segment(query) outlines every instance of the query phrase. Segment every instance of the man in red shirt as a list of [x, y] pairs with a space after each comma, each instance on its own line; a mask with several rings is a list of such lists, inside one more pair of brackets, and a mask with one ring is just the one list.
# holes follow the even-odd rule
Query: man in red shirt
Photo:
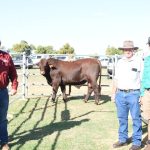
[[[15, 95], [17, 92], [18, 83], [17, 78], [17, 74], [16, 69], [14, 65], [11, 57], [8, 53], [1, 50], [0, 51], [0, 143], [2, 150], [9, 150], [8, 141], [8, 140], [7, 121], [7, 115], [9, 102], [9, 98], [8, 91], [7, 87], [9, 83], [10, 80], [11, 82], [11, 89], [10, 93], [11, 95]], [[0, 42], [0, 47], [1, 45], [1, 40]]]

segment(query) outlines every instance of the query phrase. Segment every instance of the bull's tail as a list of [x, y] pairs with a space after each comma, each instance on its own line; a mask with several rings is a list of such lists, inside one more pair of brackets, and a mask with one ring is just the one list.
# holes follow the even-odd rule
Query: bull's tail
[[99, 90], [99, 94], [101, 97], [101, 80], [102, 70], [102, 66], [100, 60], [98, 60], [99, 66], [100, 67], [99, 78], [98, 86]]

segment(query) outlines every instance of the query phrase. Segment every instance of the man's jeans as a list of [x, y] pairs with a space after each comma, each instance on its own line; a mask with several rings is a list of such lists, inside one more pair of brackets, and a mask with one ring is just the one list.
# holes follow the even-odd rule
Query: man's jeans
[[7, 115], [9, 100], [8, 92], [7, 88], [3, 89], [0, 89], [0, 144], [8, 143], [8, 137], [7, 124], [8, 120], [7, 122]]
[[133, 127], [132, 142], [133, 145], [137, 145], [139, 146], [141, 145], [142, 131], [142, 123], [140, 110], [139, 99], [140, 95], [140, 91], [139, 90], [128, 92], [120, 91], [118, 90], [116, 94], [115, 100], [117, 109], [117, 113], [119, 121], [119, 132], [118, 130], [119, 136], [119, 141], [122, 142], [126, 142], [128, 138], [128, 120], [129, 110], [131, 115], [133, 124], [132, 127]]

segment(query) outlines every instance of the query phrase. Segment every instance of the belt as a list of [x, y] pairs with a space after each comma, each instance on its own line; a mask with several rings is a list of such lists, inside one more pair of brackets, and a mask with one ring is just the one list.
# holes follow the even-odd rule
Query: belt
[[120, 91], [128, 93], [131, 92], [135, 91], [139, 91], [139, 89], [117, 89]]

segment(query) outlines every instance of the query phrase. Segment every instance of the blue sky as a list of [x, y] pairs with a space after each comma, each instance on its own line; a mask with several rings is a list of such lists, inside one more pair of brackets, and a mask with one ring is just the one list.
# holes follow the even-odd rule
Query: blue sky
[[18, 43], [22, 40], [26, 41], [30, 44], [34, 44], [35, 46], [42, 45], [44, 46], [49, 45], [53, 46], [54, 49], [58, 49], [62, 47], [65, 43], [69, 43], [75, 50], [76, 54], [98, 54], [103, 55], [107, 47], [110, 46], [118, 47], [122, 46], [124, 40], [134, 40], [134, 45], [139, 47], [142, 49], [147, 49], [146, 45], [147, 39], [150, 35], [150, 0], [123, 0], [125, 1], [117, 0], [0, 0], [0, 21], [0, 38], [2, 42], [2, 45], [8, 48], [12, 47], [13, 44]]

